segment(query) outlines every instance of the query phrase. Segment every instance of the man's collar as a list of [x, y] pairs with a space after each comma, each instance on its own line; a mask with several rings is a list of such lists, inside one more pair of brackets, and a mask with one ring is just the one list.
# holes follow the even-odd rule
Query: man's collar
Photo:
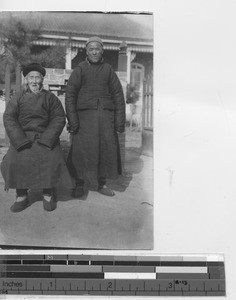
[[90, 64], [93, 65], [97, 65], [103, 63], [104, 61], [103, 57], [102, 56], [101, 60], [96, 63], [94, 63], [90, 61], [89, 61], [88, 57], [86, 57], [86, 61]]

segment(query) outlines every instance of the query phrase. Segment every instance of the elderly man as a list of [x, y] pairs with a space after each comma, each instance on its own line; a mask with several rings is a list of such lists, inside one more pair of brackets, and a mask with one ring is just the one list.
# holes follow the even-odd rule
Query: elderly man
[[5, 189], [16, 189], [16, 201], [11, 207], [11, 212], [19, 212], [25, 209], [29, 204], [28, 189], [39, 189], [43, 190], [43, 205], [45, 210], [50, 211], [56, 209], [55, 187], [64, 184], [68, 187], [72, 187], [71, 179], [67, 169], [63, 154], [59, 142], [59, 137], [65, 125], [65, 112], [59, 99], [52, 93], [43, 89], [43, 81], [46, 71], [41, 65], [33, 63], [23, 68], [23, 73], [26, 83], [24, 92], [14, 94], [13, 99], [9, 101], [3, 116], [4, 125], [10, 141], [10, 146], [8, 151], [1, 164], [1, 170], [5, 183]]
[[72, 134], [72, 144], [68, 159], [68, 167], [76, 181], [75, 197], [81, 197], [84, 193], [84, 183], [87, 182], [100, 193], [109, 196], [113, 196], [114, 192], [106, 186], [106, 179], [109, 178], [115, 179], [121, 172], [121, 162], [117, 132], [123, 132], [125, 128], [125, 104], [123, 92], [121, 84], [116, 74], [113, 70], [110, 65], [104, 62], [102, 57], [103, 51], [103, 41], [98, 37], [90, 37], [86, 44], [86, 50], [87, 56], [86, 60], [78, 65], [72, 73], [67, 84], [65, 105], [70, 131]]

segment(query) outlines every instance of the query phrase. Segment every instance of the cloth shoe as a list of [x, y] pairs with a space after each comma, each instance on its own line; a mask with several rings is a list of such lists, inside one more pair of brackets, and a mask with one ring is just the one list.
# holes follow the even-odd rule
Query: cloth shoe
[[105, 185], [103, 186], [99, 186], [98, 188], [98, 192], [104, 195], [109, 196], [111, 197], [115, 195], [114, 191], [109, 188]]
[[26, 195], [22, 196], [18, 196], [16, 197], [17, 201], [15, 201], [15, 202], [10, 208], [11, 211], [15, 213], [18, 212], [20, 212], [27, 208], [29, 205], [29, 203], [28, 196]]
[[48, 195], [44, 194], [43, 197], [43, 204], [44, 210], [48, 211], [52, 211], [56, 209], [57, 205], [56, 198], [55, 200], [55, 196], [54, 194]]

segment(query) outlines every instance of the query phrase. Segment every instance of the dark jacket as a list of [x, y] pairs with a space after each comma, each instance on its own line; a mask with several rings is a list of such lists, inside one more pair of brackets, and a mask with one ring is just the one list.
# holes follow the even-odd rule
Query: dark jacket
[[37, 189], [52, 188], [65, 185], [68, 188], [73, 187], [65, 162], [63, 153], [59, 143], [59, 136], [65, 124], [65, 113], [60, 101], [55, 95], [48, 91], [43, 90], [38, 94], [25, 92], [15, 94], [13, 98], [8, 104], [3, 117], [6, 130], [11, 144], [1, 164], [1, 170], [5, 183], [5, 188], [28, 189]]
[[86, 60], [78, 65], [72, 73], [67, 84], [66, 93], [65, 105], [67, 117], [72, 130], [75, 131], [79, 128], [79, 120], [77, 111], [84, 109], [97, 109], [99, 101], [103, 109], [113, 110], [115, 119], [115, 129], [119, 132], [123, 132], [125, 125], [125, 104], [122, 86], [116, 74], [109, 64], [101, 62], [96, 64], [91, 64]]
[[49, 91], [43, 90], [38, 95], [24, 92], [15, 94], [12, 100], [9, 101], [3, 116], [4, 125], [11, 144], [15, 149], [19, 149], [37, 137], [39, 143], [44, 145], [51, 149], [58, 143], [60, 135], [65, 125], [65, 112], [59, 99]]

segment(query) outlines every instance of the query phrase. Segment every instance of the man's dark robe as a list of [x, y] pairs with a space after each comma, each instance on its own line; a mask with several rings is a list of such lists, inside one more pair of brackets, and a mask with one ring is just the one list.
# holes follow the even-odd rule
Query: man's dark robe
[[122, 86], [116, 74], [109, 64], [101, 62], [93, 64], [86, 60], [78, 65], [72, 73], [69, 79], [66, 90], [66, 98], [65, 102], [66, 112], [70, 127], [75, 133], [72, 138], [72, 144], [68, 160], [68, 166], [73, 176], [87, 181], [92, 185], [97, 185], [97, 179], [100, 177], [111, 178], [115, 179], [121, 172], [121, 162], [117, 132], [123, 132], [125, 127], [125, 104]]
[[[53, 188], [62, 185], [69, 188], [73, 187], [70, 176], [67, 169], [62, 150], [59, 143], [59, 137], [65, 125], [65, 113], [60, 101], [55, 95], [48, 91], [43, 90], [38, 94], [30, 92], [16, 93], [13, 98], [8, 104], [4, 113], [3, 118], [5, 128], [10, 141], [10, 146], [8, 151], [4, 157], [1, 166], [1, 170], [5, 183], [5, 188], [28, 189], [40, 189]], [[32, 142], [31, 148], [24, 147]]]

